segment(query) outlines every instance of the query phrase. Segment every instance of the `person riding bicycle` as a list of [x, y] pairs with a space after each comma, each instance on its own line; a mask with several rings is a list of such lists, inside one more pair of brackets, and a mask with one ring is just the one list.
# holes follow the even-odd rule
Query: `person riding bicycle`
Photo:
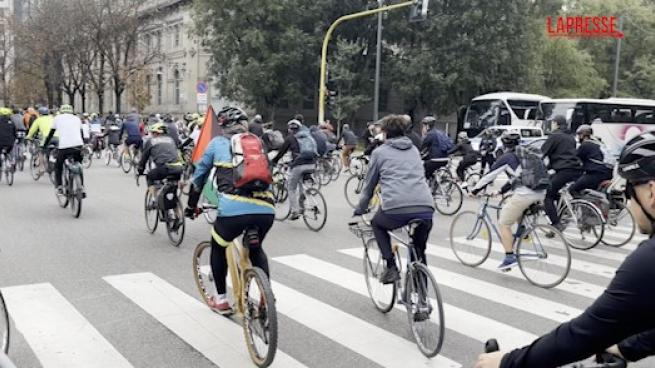
[[481, 157], [481, 171], [484, 173], [486, 166], [488, 165], [491, 172], [491, 168], [495, 161], [496, 156], [497, 140], [493, 133], [490, 129], [486, 129], [484, 132], [479, 145], [479, 150]]
[[170, 115], [166, 115], [163, 119], [167, 129], [168, 135], [174, 140], [176, 145], [179, 147], [181, 144], [179, 130], [176, 123], [175, 123], [173, 119]]
[[[42, 141], [41, 146], [42, 150], [39, 152], [41, 171], [42, 174], [45, 170], [49, 170], [48, 165], [46, 165], [46, 160], [49, 155], [49, 151], [48, 147], [45, 143], [45, 138], [49, 135], [54, 119], [47, 107], [42, 106], [38, 108], [39, 117], [32, 123], [28, 132], [27, 139], [32, 139], [38, 133]], [[57, 145], [58, 133], [55, 133], [55, 135], [51, 140], [52, 145]]]
[[427, 116], [421, 121], [424, 132], [424, 138], [420, 150], [424, 163], [425, 177], [429, 180], [439, 168], [446, 166], [448, 163], [448, 153], [454, 146], [450, 138], [447, 134], [436, 127], [437, 119], [432, 116]]
[[624, 260], [607, 288], [599, 298], [579, 316], [559, 326], [549, 333], [539, 338], [529, 345], [508, 353], [498, 352], [480, 355], [474, 368], [556, 367], [581, 360], [587, 357], [605, 350], [628, 361], [638, 361], [655, 353], [655, 295], [652, 291], [652, 283], [655, 278], [655, 178], [655, 133], [646, 132], [630, 140], [623, 149], [619, 159], [618, 168], [619, 175], [627, 180], [625, 194], [630, 199], [630, 209], [641, 232], [649, 235], [649, 239], [644, 241]]
[[432, 226], [434, 210], [434, 202], [424, 174], [424, 169], [419, 152], [406, 135], [407, 121], [400, 115], [389, 115], [381, 120], [382, 130], [386, 137], [386, 142], [372, 153], [365, 184], [361, 194], [360, 201], [353, 215], [361, 215], [368, 212], [369, 203], [374, 194], [376, 187], [380, 185], [381, 207], [372, 220], [372, 226], [375, 238], [385, 261], [385, 268], [380, 277], [380, 281], [385, 284], [393, 283], [398, 280], [400, 276], [391, 247], [391, 241], [388, 232], [407, 225], [411, 220], [423, 220], [415, 229], [413, 236], [413, 243], [420, 262], [427, 264], [425, 253], [426, 245]]
[[374, 135], [366, 147], [363, 153], [363, 156], [370, 156], [374, 150], [383, 144], [385, 139], [381, 127], [380, 121], [377, 121], [372, 124], [373, 128], [373, 133]]
[[257, 114], [252, 120], [249, 125], [248, 128], [249, 132], [255, 135], [260, 138], [262, 138], [264, 133], [263, 124], [263, 119], [261, 115]]
[[119, 135], [121, 138], [126, 133], [126, 137], [124, 142], [125, 146], [124, 149], [128, 148], [133, 144], [137, 150], [142, 148], [143, 144], [143, 140], [141, 136], [141, 132], [139, 124], [140, 120], [139, 114], [133, 109], [126, 119], [123, 123], [120, 130]]
[[12, 112], [13, 112], [10, 118], [13, 123], [14, 123], [17, 134], [18, 135], [22, 135], [17, 133], [22, 131], [23, 138], [26, 133], [27, 129], [23, 121], [22, 115], [21, 115], [19, 110], [15, 107]]
[[495, 180], [498, 175], [505, 173], [510, 180], [499, 190], [501, 195], [513, 189], [513, 194], [505, 202], [499, 215], [498, 224], [502, 246], [505, 252], [505, 257], [498, 267], [499, 270], [508, 270], [517, 265], [517, 258], [514, 252], [513, 245], [514, 240], [512, 232], [512, 226], [520, 221], [526, 209], [535, 203], [542, 202], [545, 197], [545, 189], [534, 190], [524, 185], [520, 179], [522, 170], [521, 161], [516, 152], [516, 147], [520, 144], [521, 137], [519, 133], [508, 131], [504, 131], [501, 137], [504, 148], [504, 153], [491, 167], [489, 172], [483, 176], [471, 191], [471, 195], [476, 195]]
[[[16, 139], [16, 129], [14, 124], [11, 119], [12, 110], [8, 108], [4, 107], [0, 109], [0, 152], [4, 151], [8, 156], [12, 152]], [[0, 161], [0, 166], [2, 163]]]
[[316, 160], [318, 155], [315, 140], [311, 135], [308, 128], [303, 125], [297, 119], [292, 119], [287, 124], [289, 133], [286, 138], [284, 143], [272, 161], [276, 164], [290, 149], [292, 158], [288, 181], [288, 188], [291, 212], [290, 216], [290, 220], [297, 220], [300, 216], [300, 208], [299, 199], [301, 186], [304, 175], [314, 171]]
[[560, 231], [564, 229], [562, 225], [558, 214], [556, 204], [560, 197], [559, 191], [568, 183], [577, 180], [582, 174], [582, 164], [577, 154], [575, 138], [568, 131], [568, 125], [565, 117], [558, 115], [553, 118], [551, 122], [553, 130], [546, 141], [541, 148], [543, 155], [549, 159], [549, 169], [556, 171], [551, 177], [551, 184], [546, 193], [544, 204], [545, 211], [550, 220], [551, 224]]
[[467, 185], [465, 181], [465, 173], [466, 169], [476, 164], [479, 156], [477, 152], [473, 149], [470, 141], [466, 132], [460, 132], [458, 135], [458, 144], [448, 152], [448, 155], [459, 154], [463, 156], [456, 169], [456, 173], [460, 182], [462, 182], [462, 188], [466, 188]]
[[342, 129], [341, 136], [338, 140], [338, 142], [342, 142], [342, 155], [341, 153], [342, 164], [344, 168], [344, 172], [349, 171], [350, 156], [354, 151], [356, 147], [358, 139], [354, 132], [350, 128], [349, 124], [344, 124]]
[[146, 175], [146, 179], [153, 199], [156, 197], [156, 192], [155, 183], [170, 177], [175, 177], [179, 180], [183, 171], [183, 163], [179, 156], [177, 146], [172, 138], [166, 134], [167, 132], [166, 127], [164, 123], [155, 123], [149, 127], [149, 131], [152, 136], [144, 145], [142, 156], [138, 166], [138, 175], [143, 175], [146, 165], [150, 159], [155, 165]]
[[[82, 128], [82, 124], [80, 118], [73, 114], [73, 106], [64, 104], [59, 109], [60, 114], [55, 117], [48, 135], [44, 143], [47, 146], [57, 131], [59, 135], [58, 140], [58, 152], [55, 167], [55, 180], [58, 194], [63, 194], [62, 178], [65, 159], [72, 158], [75, 162], [82, 163], [82, 149], [83, 145]], [[81, 184], [84, 185], [84, 178], [81, 172]]]
[[317, 147], [317, 152], [320, 157], [324, 157], [328, 152], [327, 141], [327, 137], [315, 124], [309, 128], [310, 132], [316, 143]]
[[597, 141], [593, 137], [593, 131], [590, 125], [584, 124], [579, 126], [576, 131], [580, 144], [577, 150], [577, 155], [582, 162], [582, 168], [585, 174], [580, 176], [570, 188], [571, 194], [578, 194], [587, 189], [597, 190], [601, 183], [607, 180], [611, 180], [613, 175], [613, 168], [608, 166], [604, 161], [604, 153], [601, 148], [602, 143]]
[[414, 130], [414, 126], [413, 121], [410, 115], [403, 115], [406, 121], [406, 129], [405, 134], [412, 142], [415, 147], [420, 150], [420, 149], [422, 145], [422, 137], [415, 131]]
[[38, 117], [39, 116], [36, 110], [32, 107], [28, 107], [25, 111], [25, 112], [22, 116], [24, 126], [28, 129], [32, 126], [31, 125]]
[[[249, 229], [257, 228], [259, 242], [258, 246], [249, 248], [249, 257], [253, 265], [260, 268], [270, 277], [268, 261], [262, 246], [263, 241], [274, 223], [275, 213], [271, 192], [267, 190], [262, 192], [238, 190], [234, 183], [233, 153], [231, 149], [231, 139], [234, 135], [248, 132], [248, 117], [240, 108], [226, 107], [217, 114], [218, 124], [222, 127], [223, 135], [213, 138], [208, 145], [201, 159], [197, 164], [192, 181], [192, 186], [185, 215], [193, 218], [197, 212], [196, 208], [203, 188], [207, 180], [213, 180], [218, 197], [218, 214], [213, 226], [211, 242], [211, 267], [217, 294], [210, 297], [208, 303], [210, 308], [220, 314], [232, 314], [232, 309], [226, 295], [226, 279], [228, 268], [226, 254], [227, 246], [236, 238]], [[208, 178], [213, 167], [217, 168], [213, 179]]]

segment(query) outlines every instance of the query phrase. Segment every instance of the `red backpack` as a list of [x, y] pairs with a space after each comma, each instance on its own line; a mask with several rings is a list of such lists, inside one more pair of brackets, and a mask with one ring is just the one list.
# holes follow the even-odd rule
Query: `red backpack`
[[233, 162], [234, 188], [249, 191], [262, 191], [267, 190], [272, 181], [272, 175], [268, 158], [264, 151], [263, 146], [259, 138], [253, 134], [249, 133], [235, 134], [231, 139], [231, 147], [233, 155]]

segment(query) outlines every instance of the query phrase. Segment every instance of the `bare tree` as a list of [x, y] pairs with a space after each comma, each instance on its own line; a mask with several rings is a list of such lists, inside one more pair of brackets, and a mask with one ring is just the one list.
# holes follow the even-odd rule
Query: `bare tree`
[[12, 30], [14, 27], [14, 21], [12, 16], [4, 16], [0, 18], [0, 73], [1, 77], [0, 82], [0, 87], [2, 91], [2, 99], [7, 106], [11, 101], [11, 95], [9, 89], [10, 81], [10, 77], [13, 72], [14, 48], [14, 40], [12, 34]]

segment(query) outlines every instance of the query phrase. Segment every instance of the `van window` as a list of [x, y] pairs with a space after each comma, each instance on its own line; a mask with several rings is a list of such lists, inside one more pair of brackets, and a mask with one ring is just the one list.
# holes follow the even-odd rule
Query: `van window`
[[536, 111], [538, 107], [538, 101], [520, 100], [507, 100], [508, 104], [518, 118], [522, 120], [531, 119], [535, 119], [536, 115]]
[[542, 137], [542, 133], [541, 130], [537, 129], [521, 129], [521, 136], [524, 138]]

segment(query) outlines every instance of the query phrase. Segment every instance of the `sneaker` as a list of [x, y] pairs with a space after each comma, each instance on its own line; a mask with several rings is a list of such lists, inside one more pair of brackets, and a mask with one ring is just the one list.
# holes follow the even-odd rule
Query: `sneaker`
[[390, 284], [395, 282], [400, 279], [400, 275], [396, 266], [395, 265], [391, 267], [385, 267], [385, 268], [381, 274], [379, 279], [382, 284]]
[[219, 300], [214, 296], [209, 298], [208, 303], [207, 303], [211, 310], [217, 313], [222, 315], [226, 315], [233, 314], [233, 310], [228, 300], [227, 299]]
[[289, 219], [292, 221], [298, 220], [300, 218], [300, 214], [297, 212], [291, 212]]
[[63, 186], [58, 186], [57, 189], [57, 194], [60, 195], [64, 195], [64, 190]]
[[510, 255], [506, 255], [502, 263], [498, 266], [498, 270], [505, 271], [507, 271], [513, 267], [516, 266], [517, 262], [517, 258], [515, 254], [508, 254]]

